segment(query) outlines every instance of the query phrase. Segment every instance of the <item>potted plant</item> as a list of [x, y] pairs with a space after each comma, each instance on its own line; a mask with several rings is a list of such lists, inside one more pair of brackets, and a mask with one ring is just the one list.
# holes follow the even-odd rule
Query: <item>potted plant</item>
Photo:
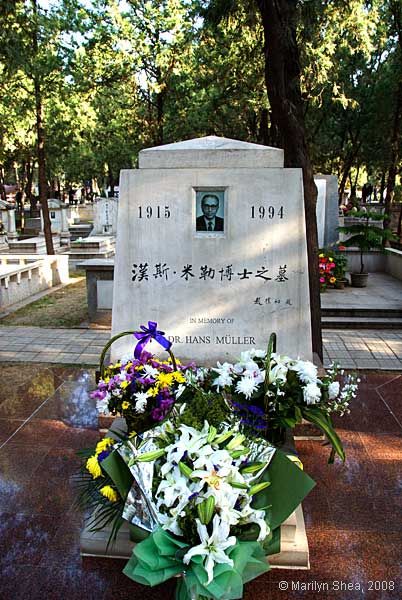
[[360, 272], [351, 272], [351, 282], [353, 287], [366, 287], [368, 278], [368, 273], [365, 269], [363, 258], [364, 253], [376, 248], [382, 248], [385, 241], [394, 238], [391, 230], [381, 228], [373, 224], [372, 221], [383, 221], [387, 216], [378, 213], [360, 210], [355, 212], [353, 216], [357, 219], [353, 224], [337, 228], [341, 232], [350, 235], [348, 239], [342, 242], [345, 247], [358, 247], [360, 251]]
[[[347, 258], [344, 252], [336, 252], [334, 258], [335, 265], [334, 272], [334, 277], [336, 278], [335, 287], [337, 289], [344, 289], [346, 282], [347, 284], [346, 274]], [[345, 247], [341, 246], [337, 249], [345, 249]]]

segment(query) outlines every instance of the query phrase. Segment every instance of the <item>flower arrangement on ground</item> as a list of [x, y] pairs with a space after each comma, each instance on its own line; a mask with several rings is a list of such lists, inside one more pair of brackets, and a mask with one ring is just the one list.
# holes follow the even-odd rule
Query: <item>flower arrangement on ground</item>
[[[122, 415], [126, 421], [129, 433], [133, 431], [140, 432], [164, 420], [180, 396], [189, 389], [187, 385], [197, 377], [197, 370], [194, 363], [187, 365], [182, 365], [173, 358], [163, 361], [143, 350], [138, 358], [133, 357], [125, 360], [120, 360], [104, 369], [95, 391], [91, 393], [91, 397], [96, 399], [98, 412], [102, 414]], [[181, 401], [187, 397], [185, 393]]]
[[[319, 377], [317, 367], [310, 361], [296, 360], [286, 356], [259, 350], [242, 352], [239, 362], [233, 364], [225, 362], [212, 370], [215, 374], [211, 385], [224, 393], [235, 411], [239, 414], [242, 423], [249, 432], [257, 431], [274, 444], [282, 443], [285, 428], [293, 428], [304, 419], [319, 427], [327, 437], [333, 448], [330, 459], [332, 462], [335, 451], [343, 461], [345, 458], [343, 447], [332, 423], [331, 413], [342, 415], [348, 412], [350, 401], [356, 396], [358, 381], [354, 375], [346, 375], [334, 365], [323, 372], [323, 376]], [[343, 376], [343, 382], [337, 381]]]
[[[94, 397], [100, 410], [124, 415], [128, 425], [127, 432], [113, 432], [94, 447], [80, 453], [84, 460], [80, 476], [81, 504], [91, 512], [91, 530], [109, 527], [111, 542], [125, 521], [136, 545], [124, 571], [127, 576], [145, 585], [156, 585], [178, 576], [177, 595], [181, 600], [207, 598], [228, 600], [242, 597], [244, 584], [268, 570], [269, 555], [280, 551], [280, 527], [315, 485], [294, 456], [288, 456], [272, 443], [280, 428], [291, 427], [303, 417], [319, 425], [326, 433], [339, 457], [344, 458], [342, 446], [329, 418], [332, 412], [344, 413], [356, 391], [356, 382], [352, 379], [342, 387], [337, 380], [338, 372], [335, 367], [319, 379], [316, 367], [311, 363], [273, 353], [275, 339], [272, 335], [267, 352], [255, 350], [242, 353], [239, 362], [219, 364], [213, 369], [200, 368], [192, 364], [183, 366], [173, 357], [168, 344], [163, 345], [171, 355], [169, 361], [162, 361], [146, 352], [144, 343], [132, 359], [120, 361], [103, 370]], [[151, 337], [164, 335], [156, 330], [156, 323], [150, 322], [147, 332], [152, 331]]]
[[[132, 539], [137, 543], [123, 572], [132, 579], [145, 585], [156, 585], [178, 575], [177, 598], [196, 598], [231, 599], [243, 597], [243, 584], [269, 570], [267, 555], [279, 552], [280, 543], [280, 527], [314, 485], [313, 481], [284, 454], [259, 437], [245, 437], [240, 421], [232, 413], [231, 422], [211, 424], [206, 420], [201, 430], [185, 425], [178, 414], [140, 435], [133, 435], [117, 441], [107, 437], [99, 443], [87, 460], [81, 483], [87, 499], [86, 506], [95, 509], [93, 520], [95, 530], [112, 523], [111, 531], [116, 534], [124, 519], [129, 525]], [[186, 411], [183, 403], [181, 413]]]
[[321, 251], [318, 257], [319, 261], [320, 290], [323, 291], [329, 286], [334, 286], [336, 282], [335, 269], [336, 265], [333, 254]]

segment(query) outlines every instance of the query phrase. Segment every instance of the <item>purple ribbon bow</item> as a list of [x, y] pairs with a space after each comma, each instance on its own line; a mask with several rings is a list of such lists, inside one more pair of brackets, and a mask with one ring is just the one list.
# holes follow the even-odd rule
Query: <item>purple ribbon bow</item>
[[155, 339], [166, 351], [171, 347], [172, 343], [163, 336], [165, 332], [157, 330], [157, 323], [149, 320], [147, 329], [143, 324], [139, 327], [143, 330], [139, 332], [134, 332], [135, 338], [139, 340], [135, 348], [134, 353], [134, 357], [139, 360], [146, 345], [151, 339]]

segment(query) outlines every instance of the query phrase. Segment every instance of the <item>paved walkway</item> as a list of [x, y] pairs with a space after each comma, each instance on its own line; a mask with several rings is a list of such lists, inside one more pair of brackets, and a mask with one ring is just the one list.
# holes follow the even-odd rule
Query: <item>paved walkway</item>
[[321, 308], [328, 309], [379, 310], [384, 311], [384, 317], [387, 310], [402, 310], [402, 281], [399, 280], [385, 273], [377, 272], [369, 273], [367, 287], [363, 288], [355, 288], [351, 286], [347, 286], [344, 290], [339, 290], [328, 288], [326, 292], [321, 294]]
[[[57, 329], [14, 326], [10, 327], [0, 327], [0, 362], [11, 363], [15, 362], [65, 364], [95, 366], [99, 364], [100, 352], [110, 337], [110, 331], [105, 330], [71, 329]], [[402, 371], [402, 330], [323, 330], [324, 354], [324, 366], [334, 361], [345, 369], [390, 370]]]

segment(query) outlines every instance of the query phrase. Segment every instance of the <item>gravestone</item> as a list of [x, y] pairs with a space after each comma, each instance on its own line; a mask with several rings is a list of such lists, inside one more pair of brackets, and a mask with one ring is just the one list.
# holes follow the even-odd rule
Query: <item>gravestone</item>
[[[70, 235], [68, 227], [68, 215], [67, 217], [68, 204], [63, 203], [61, 200], [57, 199], [48, 199], [49, 219], [50, 217], [52, 235], [60, 236], [60, 244], [67, 246], [70, 244]], [[43, 212], [41, 207], [40, 211], [41, 225], [41, 230], [40, 235], [44, 236], [44, 225]]]
[[97, 198], [94, 203], [94, 226], [90, 234], [91, 236], [98, 235], [116, 235], [117, 227], [118, 201], [116, 198]]
[[[182, 360], [193, 359], [202, 364], [215, 364], [217, 360], [234, 360], [244, 349], [265, 348], [271, 331], [278, 334], [278, 350], [308, 359], [312, 359], [307, 258], [302, 178], [301, 169], [283, 168], [283, 150], [212, 136], [140, 151], [139, 169], [121, 171], [112, 322], [113, 335], [123, 331], [138, 329], [139, 324], [155, 321], [174, 340], [174, 351]], [[133, 341], [126, 337], [114, 342], [112, 359], [132, 351]], [[212, 219], [215, 228], [210, 231], [205, 224]]]
[[320, 248], [326, 247], [336, 243], [339, 239], [339, 233], [337, 229], [340, 225], [339, 218], [338, 186], [337, 181], [337, 177], [332, 175], [323, 175], [319, 174], [314, 176], [314, 180], [317, 187], [318, 196], [317, 194], [316, 216], [317, 222], [318, 244]]

